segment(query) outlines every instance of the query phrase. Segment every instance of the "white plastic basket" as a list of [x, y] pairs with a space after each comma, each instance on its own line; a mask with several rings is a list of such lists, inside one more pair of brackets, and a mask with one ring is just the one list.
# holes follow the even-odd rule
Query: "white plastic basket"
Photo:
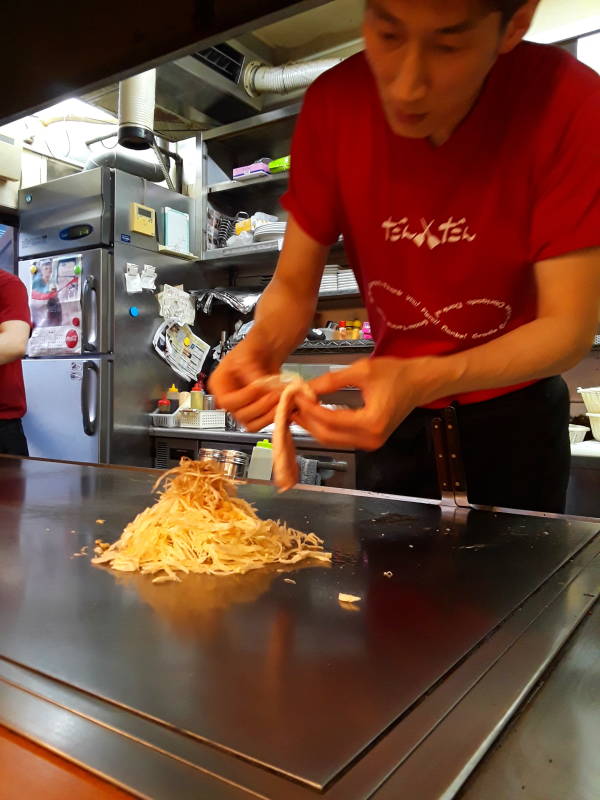
[[167, 414], [161, 413], [157, 410], [156, 410], [150, 414], [153, 426], [157, 427], [170, 428], [176, 427], [178, 424], [178, 412], [175, 412]]
[[600, 413], [594, 413], [588, 412], [586, 415], [589, 419], [591, 426], [593, 436], [595, 440], [600, 441]]
[[586, 435], [589, 430], [588, 426], [576, 425], [569, 425], [569, 438], [571, 444], [576, 444], [584, 441]]
[[587, 411], [593, 413], [600, 413], [600, 387], [592, 387], [588, 388], [578, 388], [577, 391], [582, 397]]
[[179, 425], [182, 427], [206, 429], [225, 429], [225, 424], [226, 412], [223, 410], [208, 410], [186, 409], [179, 409]]

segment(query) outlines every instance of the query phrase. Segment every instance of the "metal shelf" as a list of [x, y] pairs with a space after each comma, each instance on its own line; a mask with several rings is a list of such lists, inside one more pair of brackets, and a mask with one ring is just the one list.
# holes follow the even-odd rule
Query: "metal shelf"
[[319, 300], [326, 299], [360, 299], [361, 297], [360, 292], [351, 290], [341, 291], [334, 290], [336, 291], [328, 291], [319, 293], [318, 298]]
[[207, 186], [207, 194], [211, 194], [223, 192], [229, 192], [239, 190], [243, 190], [247, 187], [261, 185], [267, 185], [287, 180], [290, 171], [286, 171], [279, 173], [275, 173], [268, 175], [262, 175], [242, 181], [224, 181]]
[[[214, 249], [205, 251], [200, 263], [211, 269], [226, 266], [240, 266], [269, 263], [279, 251], [279, 239], [245, 246]], [[343, 264], [347, 263], [342, 240], [331, 246], [330, 257]]]

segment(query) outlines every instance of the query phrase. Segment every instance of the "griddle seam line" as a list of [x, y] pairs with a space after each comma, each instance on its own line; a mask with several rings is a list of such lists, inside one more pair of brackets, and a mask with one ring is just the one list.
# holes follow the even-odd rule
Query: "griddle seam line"
[[0, 676], [0, 681], [37, 699], [60, 708], [104, 729], [163, 755], [220, 781], [243, 791], [249, 792], [259, 800], [272, 800], [263, 794], [259, 794], [236, 782], [223, 777], [204, 767], [200, 766], [147, 741], [85, 714], [62, 704], [54, 700], [49, 699], [36, 692], [14, 682], [9, 679]]

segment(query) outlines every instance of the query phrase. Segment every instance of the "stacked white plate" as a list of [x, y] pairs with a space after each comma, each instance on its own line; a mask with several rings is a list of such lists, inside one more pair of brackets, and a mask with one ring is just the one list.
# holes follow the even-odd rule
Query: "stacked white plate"
[[275, 240], [284, 237], [286, 226], [286, 222], [277, 222], [275, 223], [265, 223], [254, 230], [254, 242], [263, 242]]

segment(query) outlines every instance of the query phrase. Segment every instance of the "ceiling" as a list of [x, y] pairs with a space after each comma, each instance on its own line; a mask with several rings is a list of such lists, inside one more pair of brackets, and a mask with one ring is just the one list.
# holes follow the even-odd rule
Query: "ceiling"
[[[275, 23], [246, 31], [227, 42], [248, 57], [272, 65], [332, 55], [346, 57], [361, 48], [360, 27], [364, 0], [315, 0], [318, 5], [310, 10], [293, 14]], [[191, 55], [157, 67], [157, 89], [155, 119], [155, 131], [171, 140], [187, 138], [197, 132], [230, 120], [211, 117], [215, 94], [225, 94], [223, 82], [208, 71]], [[297, 91], [288, 95], [267, 95], [257, 100], [248, 97], [243, 88], [231, 86], [225, 87], [238, 97], [233, 113], [239, 112], [237, 119], [299, 99], [303, 91]], [[113, 84], [85, 95], [82, 99], [116, 115], [118, 103], [118, 84]]]

